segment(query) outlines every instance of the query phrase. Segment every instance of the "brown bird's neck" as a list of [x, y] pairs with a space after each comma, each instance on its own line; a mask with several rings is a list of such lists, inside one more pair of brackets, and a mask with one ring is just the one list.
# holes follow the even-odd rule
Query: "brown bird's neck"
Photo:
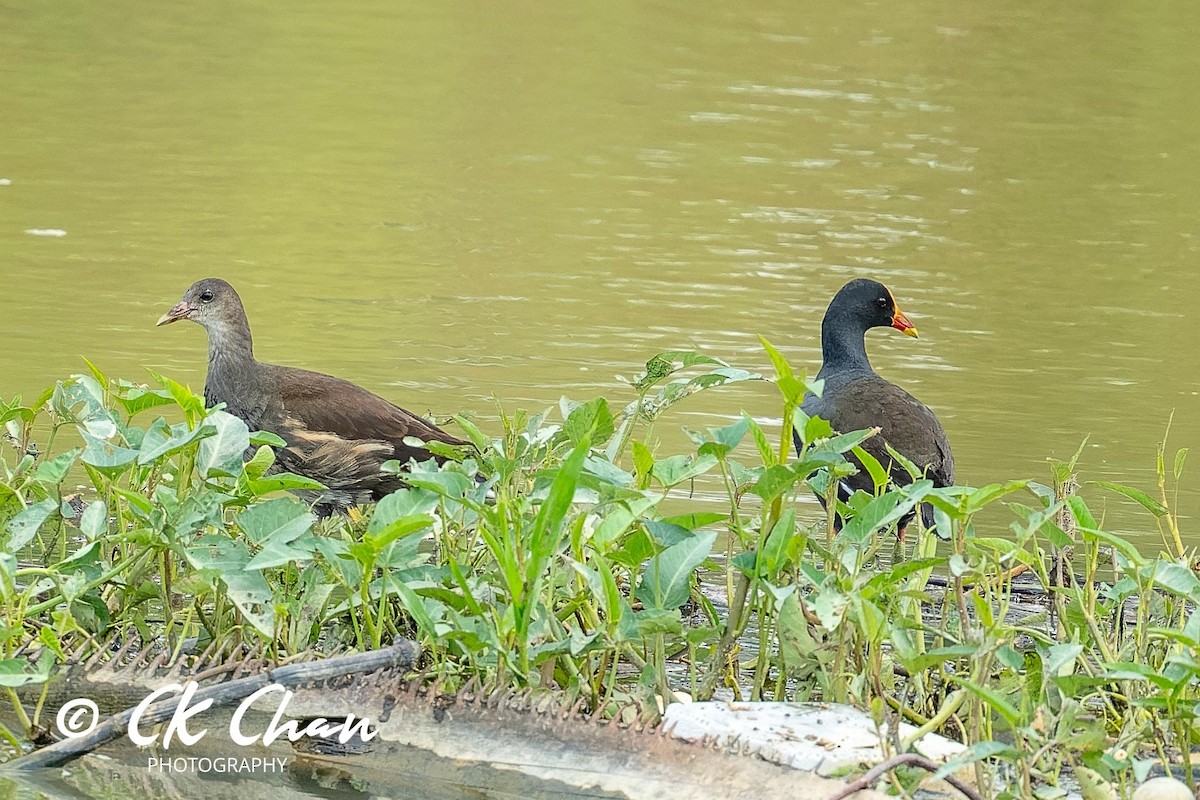
[[206, 326], [208, 336], [209, 356], [205, 393], [210, 405], [216, 402], [227, 402], [231, 407], [240, 405], [261, 389], [261, 375], [263, 366], [254, 358], [252, 337], [248, 323], [243, 313], [225, 318]]
[[250, 364], [254, 362], [252, 334], [244, 312], [206, 326], [209, 348], [209, 359], [210, 369], [216, 364]]

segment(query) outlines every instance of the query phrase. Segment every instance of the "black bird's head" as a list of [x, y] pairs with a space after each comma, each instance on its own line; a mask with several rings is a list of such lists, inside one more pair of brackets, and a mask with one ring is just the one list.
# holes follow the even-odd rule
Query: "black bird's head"
[[917, 330], [908, 318], [900, 311], [890, 290], [879, 282], [868, 279], [856, 279], [843, 286], [831, 301], [826, 315], [854, 322], [863, 332], [875, 327], [892, 327], [910, 336], [918, 337]]
[[206, 278], [196, 282], [186, 291], [182, 299], [157, 320], [156, 326], [160, 326], [181, 320], [189, 320], [197, 323], [211, 331], [230, 325], [236, 325], [246, 317], [239, 295], [230, 284], [220, 278]]

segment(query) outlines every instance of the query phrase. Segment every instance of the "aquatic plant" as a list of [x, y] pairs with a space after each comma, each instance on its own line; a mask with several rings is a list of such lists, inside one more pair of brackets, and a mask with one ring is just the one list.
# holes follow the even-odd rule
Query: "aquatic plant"
[[[886, 471], [860, 447], [873, 431], [836, 434], [798, 409], [805, 391], [819, 390], [763, 341], [774, 375], [768, 379], [695, 352], [662, 353], [626, 382], [632, 397], [616, 404], [599, 397], [532, 414], [498, 408], [495, 437], [464, 416], [454, 418], [479, 454], [457, 461], [412, 465], [403, 488], [361, 513], [320, 521], [289, 490], [317, 488], [307, 478], [275, 472], [273, 435], [256, 432], [171, 379], [155, 375], [152, 387], [111, 379], [92, 366], [24, 405], [19, 397], [0, 405], [0, 680], [22, 729], [1, 731], [12, 744], [37, 736], [42, 709], [37, 695], [70, 659], [117, 632], [182, 648], [247, 649], [282, 659], [310, 649], [377, 648], [400, 634], [421, 639], [431, 669], [451, 686], [474, 678], [514, 686], [556, 686], [581, 695], [591, 709], [623, 714], [632, 700], [652, 709], [684, 692], [701, 699], [722, 691], [752, 699], [819, 699], [860, 704], [882, 721], [909, 721], [917, 731], [881, 742], [887, 752], [904, 753], [927, 731], [942, 731], [969, 746], [946, 770], [969, 769], [981, 791], [992, 797], [1057, 797], [1063, 769], [1123, 788], [1159, 762], [1192, 777], [1186, 754], [1197, 734], [1200, 666], [1200, 586], [1171, 500], [1187, 455], [1159, 451], [1157, 495], [1114, 483], [1085, 484], [1086, 493], [1113, 492], [1144, 507], [1162, 534], [1164, 554], [1150, 558], [1097, 521], [1077, 482], [1078, 458], [1051, 465], [1050, 480], [938, 488], [919, 477], [901, 490], [886, 486]], [[694, 448], [684, 453], [658, 453], [652, 430], [677, 402], [730, 382], [773, 382], [783, 402], [777, 434], [744, 414], [723, 427], [687, 432]], [[922, 501], [935, 507], [936, 526], [913, 537], [913, 552], [900, 554], [889, 527]], [[840, 501], [832, 490], [852, 451], [874, 479], [875, 490]], [[720, 504], [690, 498], [695, 481], [725, 498]], [[900, 769], [887, 777], [906, 792], [919, 776]], [[815, 489], [829, 500], [825, 513], [799, 499]], [[803, 429], [805, 448], [792, 453], [792, 428]], [[1003, 514], [1012, 521], [1002, 536], [995, 527]], [[1043, 594], [1035, 603], [1024, 599], [1031, 585]]]

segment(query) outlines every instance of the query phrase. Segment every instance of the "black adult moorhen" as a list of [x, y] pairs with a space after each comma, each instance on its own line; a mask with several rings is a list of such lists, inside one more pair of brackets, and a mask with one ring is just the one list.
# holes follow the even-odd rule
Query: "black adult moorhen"
[[385, 460], [425, 460], [431, 457], [427, 450], [404, 443], [406, 437], [458, 445], [468, 444], [427, 421], [350, 382], [321, 373], [259, 362], [254, 358], [251, 332], [241, 299], [229, 282], [209, 277], [193, 284], [178, 303], [156, 322], [160, 326], [184, 319], [203, 325], [208, 335], [209, 359], [204, 395], [207, 406], [224, 403], [228, 411], [242, 419], [250, 429], [268, 431], [281, 437], [288, 444], [277, 452], [277, 467], [319, 481], [328, 488], [315, 498], [314, 511], [323, 516], [380, 498], [402, 486], [401, 478], [380, 469]]
[[[826, 419], [837, 433], [879, 427], [881, 432], [867, 440], [862, 447], [883, 465], [895, 485], [908, 485], [912, 480], [908, 472], [889, 455], [885, 443], [914, 463], [938, 487], [953, 485], [954, 465], [949, 440], [934, 413], [906, 391], [876, 375], [870, 364], [865, 349], [865, 331], [875, 327], [891, 327], [916, 338], [917, 330], [899, 309], [890, 290], [876, 280], [856, 279], [843, 286], [830, 303], [822, 322], [822, 366], [817, 377], [825, 382], [822, 396], [806, 395], [801, 408], [806, 414]], [[841, 480], [839, 496], [844, 500], [856, 490], [873, 491], [873, 480], [857, 459], [851, 457], [860, 472]], [[933, 525], [933, 507], [922, 503], [920, 511], [926, 528]], [[914, 511], [900, 520], [896, 531], [902, 541]], [[796, 448], [802, 446], [800, 432], [795, 433]]]

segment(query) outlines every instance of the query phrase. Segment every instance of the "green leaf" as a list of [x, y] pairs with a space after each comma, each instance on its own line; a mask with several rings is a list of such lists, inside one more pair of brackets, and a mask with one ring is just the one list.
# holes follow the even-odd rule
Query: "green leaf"
[[384, 497], [376, 506], [367, 529], [368, 533], [378, 534], [400, 520], [415, 515], [429, 515], [439, 504], [438, 495], [428, 491], [410, 488], [403, 488]]
[[10, 536], [6, 549], [14, 553], [19, 551], [34, 538], [40, 528], [58, 508], [58, 502], [52, 498], [47, 498], [24, 509], [10, 520], [7, 526]]
[[632, 444], [632, 451], [636, 473], [639, 477], [640, 481], [640, 485], [644, 486], [648, 485], [648, 478], [652, 475], [655, 462], [653, 455], [649, 449], [641, 442], [635, 440]]
[[824, 451], [842, 454], [849, 452], [877, 434], [876, 428], [858, 430], [832, 436], [819, 443], [817, 449]]
[[655, 396], [634, 401], [622, 412], [628, 415], [637, 413], [644, 420], [655, 420], [663, 411], [691, 395], [707, 389], [731, 383], [756, 379], [760, 377], [747, 371], [725, 367], [719, 367], [707, 373], [688, 379], [675, 379], [663, 386]]
[[200, 442], [196, 458], [196, 466], [204, 477], [221, 476], [235, 476], [242, 471], [244, 455], [251, 445], [248, 427], [241, 419], [222, 410], [217, 410], [210, 413], [202, 425], [214, 432]]
[[38, 684], [45, 683], [50, 677], [49, 669], [37, 672], [29, 672], [26, 659], [0, 659], [0, 687], [15, 688], [31, 684]]
[[258, 447], [263, 446], [278, 448], [286, 447], [287, 443], [283, 438], [273, 433], [265, 431], [255, 431], [250, 433], [250, 445]]
[[648, 607], [643, 610], [631, 613], [641, 637], [650, 637], [658, 634], [681, 635], [683, 631], [682, 620], [679, 610], [674, 608], [660, 608]]
[[93, 377], [99, 386], [107, 386], [109, 382], [108, 379], [102, 371], [91, 361], [85, 357], [81, 357]]
[[245, 570], [262, 570], [289, 564], [301, 564], [313, 560], [315, 549], [315, 537], [306, 534], [302, 534], [291, 540], [281, 537], [274, 537], [265, 541], [259, 552], [255, 554], [245, 566]]
[[922, 477], [923, 473], [922, 469], [904, 455], [896, 450], [889, 444], [885, 442], [885, 450], [892, 459], [895, 465], [899, 466], [907, 472], [912, 479], [916, 479]]
[[145, 516], [150, 515], [154, 507], [152, 501], [144, 495], [137, 492], [126, 490], [117, 486], [112, 486], [112, 491], [120, 497], [127, 501], [133, 510]]
[[600, 603], [604, 613], [606, 623], [610, 630], [615, 630], [620, 623], [623, 612], [628, 606], [617, 585], [613, 567], [603, 556], [595, 555], [592, 559], [596, 569], [568, 559], [568, 563], [582, 575], [594, 598]]
[[[116, 433], [117, 428], [113, 414], [104, 404], [105, 389], [90, 376], [75, 375], [68, 381], [58, 383], [51, 394], [50, 405], [54, 412], [64, 419], [73, 420], [91, 435], [107, 439]], [[73, 409], [81, 405], [82, 409], [77, 412]]]
[[974, 744], [943, 764], [933, 776], [935, 780], [943, 778], [956, 772], [963, 767], [973, 762], [996, 757], [1015, 755], [1027, 755], [1018, 751], [1010, 745], [997, 741], [982, 741]]
[[770, 359], [777, 378], [788, 378], [794, 376], [794, 372], [784, 356], [764, 337], [760, 335], [759, 340]]
[[610, 439], [603, 452], [605, 458], [610, 462], [616, 463], [629, 440], [629, 435], [636, 421], [636, 417], [628, 407], [619, 416], [620, 421], [615, 433]]
[[744, 438], [750, 427], [751, 420], [744, 416], [727, 426], [708, 429], [707, 435], [691, 431], [687, 431], [691, 439], [700, 446], [699, 453], [708, 453], [720, 459], [725, 458]]
[[642, 525], [654, 542], [660, 547], [664, 549], [688, 539], [693, 535], [691, 530], [681, 526], [661, 521], [649, 520], [643, 520]]
[[262, 546], [273, 540], [285, 544], [292, 541], [310, 530], [315, 523], [316, 518], [305, 505], [290, 497], [282, 497], [251, 505], [236, 516], [236, 523], [252, 543]]
[[975, 513], [994, 501], [1008, 494], [1026, 488], [1028, 481], [1011, 481], [1011, 482], [992, 484], [985, 486], [970, 493], [967, 498], [964, 511], [968, 514]]
[[727, 521], [729, 517], [729, 513], [715, 512], [694, 512], [686, 514], [662, 518], [660, 522], [679, 526], [690, 531], [710, 525]]
[[765, 503], [769, 503], [777, 497], [790, 490], [799, 478], [796, 471], [792, 466], [772, 465], [764, 469], [750, 491], [762, 498]]
[[609, 485], [624, 488], [633, 486], [634, 476], [618, 467], [606, 459], [590, 455], [585, 460], [585, 471], [590, 475]]
[[716, 531], [697, 534], [666, 549], [648, 561], [635, 595], [647, 609], [679, 609], [689, 598], [693, 571], [709, 556], [717, 535]]
[[247, 487], [254, 496], [259, 496], [278, 491], [319, 491], [328, 488], [319, 482], [307, 477], [288, 472], [269, 474], [261, 478], [247, 481]]
[[657, 354], [647, 361], [643, 372], [634, 379], [633, 385], [640, 390], [646, 390], [665, 379], [679, 369], [668, 356], [672, 354]]
[[865, 469], [872, 479], [874, 488], [876, 493], [886, 486], [890, 477], [887, 472], [876, 458], [860, 446], [854, 446], [851, 451]]
[[977, 655], [979, 649], [974, 645], [962, 644], [930, 649], [923, 653], [915, 652], [910, 656], [902, 660], [902, 664], [911, 672], [920, 672], [935, 666], [950, 662], [971, 658]]
[[761, 575], [769, 578], [775, 575], [784, 564], [787, 550], [787, 546], [795, 531], [795, 509], [789, 507], [780, 516], [770, 533], [763, 548], [760, 563]]
[[678, 455], [659, 460], [654, 463], [652, 474], [663, 486], [668, 488], [703, 474], [716, 467], [719, 462], [717, 458], [710, 454], [698, 455], [695, 459], [684, 455]]
[[1142, 491], [1125, 485], [1107, 481], [1094, 481], [1095, 485], [1111, 490], [1135, 501], [1151, 512], [1155, 517], [1160, 517], [1168, 513], [1169, 509], [1161, 503]]
[[467, 437], [480, 453], [485, 450], [491, 443], [490, 438], [471, 420], [461, 415], [454, 415], [453, 418], [460, 428], [466, 433]]
[[185, 413], [189, 419], [200, 419], [205, 414], [204, 398], [196, 394], [190, 388], [171, 379], [157, 373], [152, 370], [147, 370], [151, 375], [170, 395], [175, 402]]
[[161, 406], [174, 404], [174, 400], [166, 390], [160, 389], [153, 389], [124, 382], [119, 382], [115, 396], [115, 400], [130, 418], [144, 411]]
[[275, 453], [271, 446], [264, 444], [259, 446], [253, 457], [246, 462], [244, 466], [244, 473], [248, 479], [254, 480], [261, 479], [275, 463]]
[[646, 362], [645, 370], [632, 381], [633, 385], [638, 389], [645, 390], [659, 383], [679, 370], [698, 365], [707, 366], [727, 367], [726, 362], [694, 351], [686, 350], [660, 352]]
[[1189, 598], [1200, 600], [1200, 581], [1189, 567], [1176, 563], [1166, 562], [1159, 560], [1150, 563], [1143, 569], [1145, 573], [1152, 573], [1155, 584], [1176, 594]]
[[846, 595], [834, 587], [825, 586], [811, 596], [811, 609], [817, 617], [820, 624], [827, 631], [835, 631], [840, 625], [844, 617], [849, 600]]
[[580, 405], [573, 409], [566, 417], [563, 430], [572, 444], [577, 444], [586, 438], [595, 443], [598, 447], [608, 440], [615, 430], [613, 417], [606, 400], [601, 397]]
[[16, 555], [3, 548], [0, 548], [0, 591], [7, 593], [11, 592], [15, 573], [19, 566]]
[[1044, 672], [1054, 677], [1065, 677], [1074, 673], [1076, 661], [1083, 651], [1083, 645], [1074, 643], [1064, 643], [1051, 646], [1044, 656]]
[[745, 550], [735, 555], [731, 562], [733, 566], [742, 572], [746, 577], [751, 578], [759, 574], [759, 565], [760, 561], [758, 552], [754, 550]]
[[[1110, 545], [1128, 559], [1133, 565], [1140, 567], [1147, 562], [1134, 545], [1121, 536], [1080, 524], [1077, 528], [1077, 532], [1085, 539], [1097, 539]], [[1074, 511], [1074, 504], [1069, 501], [1077, 499], [1076, 497], [1071, 497], [1068, 502]]]
[[1008, 724], [1015, 727], [1020, 723], [1021, 719], [1020, 711], [995, 689], [954, 675], [948, 675], [947, 679], [959, 684], [980, 698], [993, 711], [1003, 717]]
[[34, 475], [34, 479], [43, 484], [58, 484], [65, 478], [78, 456], [84, 451], [81, 447], [60, 454], [51, 460], [40, 463]]
[[420, 631], [431, 638], [436, 638], [437, 634], [436, 624], [426, 608], [424, 599], [403, 582], [395, 579], [390, 573], [385, 573], [383, 578], [385, 585], [399, 597], [401, 604], [416, 624]]
[[571, 506], [584, 460], [590, 448], [590, 441], [585, 436], [564, 461], [553, 481], [546, 499], [540, 505], [531, 533], [530, 544], [533, 557], [527, 566], [526, 584], [532, 586], [541, 575], [544, 564], [557, 549], [561, 537], [562, 523]]
[[851, 595], [850, 608], [854, 619], [865, 636], [872, 646], [877, 646], [882, 641], [887, 621], [886, 617], [881, 609], [873, 603], [860, 595]]
[[1097, 529], [1097, 523], [1082, 497], [1075, 495], [1071, 495], [1066, 498], [1067, 504], [1071, 511], [1074, 518], [1079, 526], [1092, 529]]
[[778, 634], [780, 653], [786, 667], [790, 670], [799, 669], [812, 660], [822, 661], [832, 657], [832, 650], [824, 650], [809, 629], [809, 624], [803, 613], [803, 609], [794, 591], [786, 597], [781, 605], [776, 624]]
[[459, 500], [472, 489], [476, 487], [475, 482], [469, 477], [461, 472], [445, 471], [437, 469], [431, 470], [414, 469], [410, 471], [404, 469], [398, 460], [390, 460], [384, 464], [385, 471], [392, 471], [393, 467], [397, 471], [406, 473], [405, 481], [409, 486], [424, 489], [451, 500]]
[[[433, 519], [430, 515], [416, 514], [400, 518], [375, 533], [369, 532], [362, 537], [364, 542], [381, 551], [398, 539], [428, 529], [433, 523]], [[410, 551], [415, 554], [418, 543], [414, 541]]]
[[213, 429], [202, 427], [191, 430], [186, 423], [178, 423], [170, 426], [161, 416], [153, 422], [141, 440], [138, 459], [139, 465], [146, 465], [180, 450], [199, 438], [211, 435]]
[[96, 500], [89, 504], [81, 516], [80, 521], [80, 531], [89, 539], [95, 539], [107, 533], [108, 527], [108, 516], [106, 504], [103, 500]]
[[751, 435], [763, 464], [769, 466], [778, 464], [780, 460], [778, 456], [774, 451], [771, 444], [768, 440], [766, 434], [758, 423], [748, 416], [745, 416]]
[[606, 552], [633, 524], [633, 523], [657, 503], [653, 498], [640, 498], [631, 501], [615, 504], [601, 519], [592, 534], [591, 541], [598, 552]]
[[226, 594], [249, 623], [264, 637], [274, 637], [275, 630], [274, 596], [270, 586], [260, 571], [246, 568], [252, 559], [245, 543], [217, 534], [209, 534], [199, 538], [185, 550], [185, 556], [194, 568], [211, 572], [222, 582], [226, 589]]
[[839, 538], [852, 542], [861, 542], [877, 531], [893, 524], [915, 507], [917, 501], [898, 492], [889, 492], [872, 499], [848, 521], [839, 534]]
[[1125, 680], [1146, 681], [1153, 684], [1162, 690], [1169, 691], [1175, 688], [1175, 681], [1146, 665], [1132, 662], [1115, 662], [1107, 665], [1107, 669], [1103, 673], [1103, 677], [1108, 680]]
[[828, 439], [834, 436], [832, 428], [828, 421], [818, 416], [807, 416], [801, 409], [797, 409], [796, 418], [803, 417], [803, 425], [797, 425], [796, 429], [802, 431], [802, 438], [804, 442], [810, 445], [823, 439]]
[[138, 451], [114, 444], [107, 440], [93, 435], [81, 427], [80, 432], [85, 442], [86, 446], [81, 458], [82, 462], [109, 476], [120, 473], [136, 461], [138, 455]]
[[[878, 589], [889, 589], [898, 585], [910, 576], [923, 571], [931, 574], [934, 568], [945, 563], [944, 559], [935, 557], [928, 558], [914, 558], [896, 563], [889, 569], [877, 575], [869, 580], [866, 585], [871, 588]], [[927, 573], [925, 579], [929, 578]]]

